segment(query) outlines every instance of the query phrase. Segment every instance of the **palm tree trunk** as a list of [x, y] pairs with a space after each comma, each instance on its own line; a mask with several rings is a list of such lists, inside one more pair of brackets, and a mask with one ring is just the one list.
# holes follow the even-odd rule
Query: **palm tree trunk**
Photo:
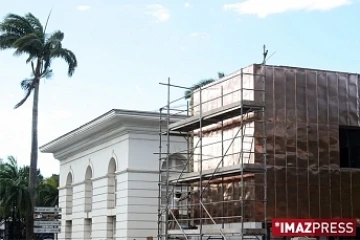
[[16, 212], [15, 204], [16, 206], [15, 202], [13, 202], [12, 211], [13, 209], [12, 214], [12, 238], [15, 239], [16, 239], [16, 219], [15, 210]]
[[[34, 92], [33, 104], [32, 111], [32, 125], [31, 148], [31, 154], [29, 174], [29, 180], [28, 185], [30, 194], [31, 202], [31, 207], [28, 212], [27, 218], [26, 235], [26, 239], [30, 240], [34, 239], [34, 235], [33, 231], [34, 227], [34, 209], [36, 202], [36, 191], [35, 191], [37, 183], [37, 172], [38, 150], [38, 114], [39, 94], [39, 90], [40, 80], [37, 76], [34, 80], [35, 81]], [[37, 68], [40, 69], [39, 62]]]

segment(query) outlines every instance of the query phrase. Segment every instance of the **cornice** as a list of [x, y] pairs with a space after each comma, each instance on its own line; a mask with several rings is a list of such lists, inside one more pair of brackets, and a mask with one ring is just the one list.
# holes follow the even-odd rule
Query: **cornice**
[[120, 129], [116, 129], [105, 132], [92, 136], [91, 138], [85, 139], [69, 147], [64, 148], [60, 151], [53, 153], [53, 154], [56, 159], [61, 161], [80, 153], [88, 150], [92, 148], [100, 145], [127, 134], [128, 134], [128, 131], [124, 128], [118, 128]]
[[112, 110], [108, 112], [83, 125], [76, 129], [49, 142], [40, 147], [40, 151], [42, 152], [49, 153], [53, 153], [53, 148], [54, 148], [61, 143], [66, 141], [76, 136], [95, 128], [100, 125], [108, 121], [114, 117], [115, 116], [115, 112], [116, 111]]
[[[53, 153], [55, 158], [59, 160], [63, 160], [78, 153], [85, 151], [95, 146], [97, 146], [115, 138], [131, 132], [137, 133], [158, 134], [158, 129], [160, 114], [156, 112], [135, 111], [114, 109], [87, 123], [80, 127], [40, 147], [40, 151], [44, 153]], [[181, 119], [186, 116], [171, 116], [173, 122]]]
[[[91, 139], [86, 139], [71, 146], [72, 147], [65, 148], [61, 151], [54, 153], [55, 158], [61, 161], [65, 160], [73, 156], [86, 151], [93, 148], [109, 142], [115, 139], [126, 135], [131, 133], [142, 134], [146, 133], [147, 135], [151, 135], [158, 136], [158, 130], [149, 128], [129, 127], [123, 127], [116, 129], [111, 129], [106, 132], [99, 133], [98, 135], [94, 135]], [[135, 139], [129, 136], [122, 140], [131, 139]], [[142, 137], [138, 139], [143, 139]]]

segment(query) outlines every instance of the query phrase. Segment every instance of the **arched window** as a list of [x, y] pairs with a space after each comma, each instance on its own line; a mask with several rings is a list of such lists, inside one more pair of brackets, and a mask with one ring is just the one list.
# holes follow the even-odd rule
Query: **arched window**
[[[108, 209], [112, 209], [116, 208], [117, 204], [117, 181], [115, 171], [116, 173], [116, 162], [115, 158], [111, 158], [108, 167]], [[112, 239], [116, 239], [116, 215], [112, 216], [108, 216], [108, 230], [111, 234], [110, 235], [114, 238]]]
[[69, 172], [67, 177], [66, 184], [66, 213], [67, 215], [71, 215], [72, 214], [73, 196], [73, 189], [72, 185], [73, 181], [73, 177], [71, 173], [72, 172]]
[[116, 198], [117, 188], [117, 184], [115, 172], [116, 172], [116, 163], [114, 158], [111, 158], [108, 167], [108, 208], [111, 209], [112, 209], [116, 207], [116, 202], [117, 196]]
[[89, 212], [92, 211], [92, 201], [93, 191], [92, 176], [92, 170], [90, 166], [88, 166], [86, 170], [85, 177], [85, 212]]
[[[66, 210], [65, 210], [67, 215], [71, 215], [72, 214], [73, 200], [73, 185], [72, 187], [73, 181], [73, 177], [71, 173], [72, 172], [69, 172], [66, 181]], [[72, 231], [72, 221], [70, 220], [71, 221], [66, 221], [65, 228], [65, 239], [71, 239]]]

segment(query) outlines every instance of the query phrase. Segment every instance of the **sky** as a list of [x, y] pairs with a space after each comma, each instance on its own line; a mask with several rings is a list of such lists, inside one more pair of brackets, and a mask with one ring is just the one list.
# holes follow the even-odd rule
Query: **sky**
[[[357, 25], [360, 21], [360, 0], [247, 0], [159, 1], [69, 0], [58, 1], [46, 0], [14, 0], [1, 2], [0, 16], [2, 20], [7, 13], [25, 14], [31, 12], [45, 24], [48, 14], [52, 8], [48, 29], [49, 33], [59, 29], [65, 33], [64, 47], [72, 50], [77, 56], [78, 66], [73, 77], [68, 79], [66, 64], [61, 60], [56, 60], [53, 64], [54, 76], [50, 79], [41, 81], [39, 113], [39, 146], [44, 144], [68, 132], [114, 108], [138, 110], [155, 111], [166, 104], [167, 96], [167, 88], [158, 84], [166, 81], [169, 76], [172, 84], [188, 87], [202, 79], [216, 77], [219, 71], [230, 73], [248, 65], [262, 62], [263, 45], [266, 44], [270, 57], [267, 63], [273, 65], [286, 65], [353, 72], [359, 72], [360, 36]], [[19, 82], [29, 76], [31, 67], [25, 63], [26, 56], [14, 57], [12, 49], [0, 52], [0, 158], [5, 158], [9, 155], [15, 156], [21, 166], [30, 162], [31, 113], [32, 97], [20, 109], [13, 110], [14, 105], [24, 96]], [[45, 177], [59, 172], [59, 162], [50, 154], [39, 153], [39, 167]], [[183, 89], [171, 89], [172, 99], [183, 96]]]

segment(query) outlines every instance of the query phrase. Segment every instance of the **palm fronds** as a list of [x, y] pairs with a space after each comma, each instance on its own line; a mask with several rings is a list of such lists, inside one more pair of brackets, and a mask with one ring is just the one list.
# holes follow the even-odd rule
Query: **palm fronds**
[[[184, 94], [185, 99], [187, 99], [191, 98], [192, 93], [196, 90], [215, 81], [216, 81], [215, 79], [211, 78], [209, 79], [207, 79], [201, 80], [197, 83], [193, 85], [190, 89], [186, 90]], [[220, 72], [218, 72], [218, 79], [220, 79], [224, 77], [225, 75], [224, 73]]]
[[[52, 61], [57, 58], [63, 59], [68, 64], [68, 74], [70, 78], [73, 74], [78, 64], [75, 54], [61, 45], [64, 38], [64, 33], [58, 30], [50, 34], [45, 33], [45, 30], [38, 18], [37, 18], [31, 13], [29, 13], [24, 16], [13, 14], [8, 14], [0, 24], [0, 50], [7, 49], [14, 49], [14, 55], [17, 56], [25, 54], [28, 56], [26, 63], [32, 62], [33, 78], [33, 86], [42, 78], [46, 78], [50, 77], [52, 73], [51, 66]], [[25, 89], [25, 97], [14, 107], [16, 108], [20, 107], [28, 98], [31, 95], [33, 87], [29, 87]], [[33, 61], [36, 62], [35, 67]], [[23, 87], [23, 82], [21, 84]]]
[[[9, 156], [6, 161], [0, 161], [0, 219], [4, 219], [12, 216], [12, 206], [16, 206], [18, 217], [24, 217], [31, 207], [30, 195], [28, 187], [29, 173], [29, 166], [19, 166], [17, 161], [13, 156]], [[52, 207], [58, 204], [58, 197], [59, 175], [52, 175], [51, 177], [44, 179], [39, 169], [37, 170], [38, 188], [36, 189], [39, 197], [37, 199], [37, 204], [41, 206], [50, 206]]]

